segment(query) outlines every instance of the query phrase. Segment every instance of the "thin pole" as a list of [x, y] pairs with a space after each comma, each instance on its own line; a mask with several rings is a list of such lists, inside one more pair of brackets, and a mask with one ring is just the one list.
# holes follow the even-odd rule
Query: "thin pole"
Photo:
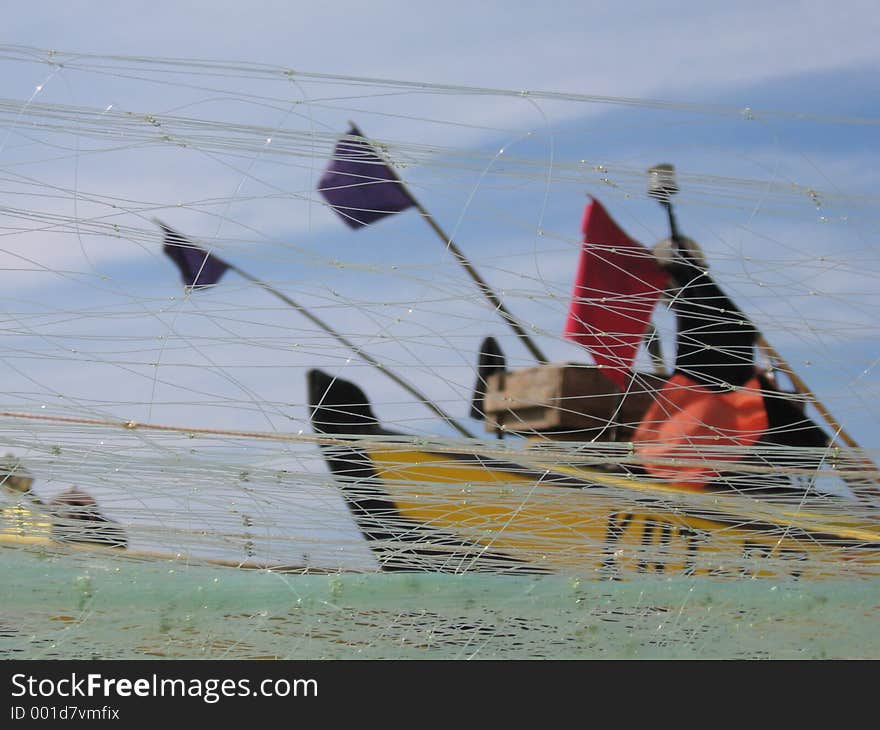
[[682, 238], [679, 232], [671, 200], [667, 199], [659, 201], [666, 210], [670, 229], [670, 237], [677, 243], [681, 242]]
[[[387, 168], [424, 219], [443, 242], [446, 247], [452, 254], [496, 310], [508, 324], [530, 352], [541, 365], [550, 362], [529, 336], [517, 319], [510, 313], [493, 289], [485, 282], [468, 259], [451, 238], [443, 230], [432, 216], [415, 197], [387, 160], [383, 160]], [[355, 123], [350, 121], [352, 130], [360, 137], [367, 139]], [[376, 149], [376, 155], [381, 154]]]
[[654, 324], [649, 322], [646, 339], [646, 348], [651, 360], [656, 375], [665, 376], [666, 372], [665, 361], [663, 357], [662, 345], [656, 328]]
[[368, 363], [380, 371], [422, 403], [465, 438], [474, 438], [474, 436], [413, 385], [385, 367], [382, 363], [353, 343], [303, 306], [265, 282], [244, 271], [236, 266], [225, 262], [230, 269], [239, 275], [255, 284], [293, 308]]

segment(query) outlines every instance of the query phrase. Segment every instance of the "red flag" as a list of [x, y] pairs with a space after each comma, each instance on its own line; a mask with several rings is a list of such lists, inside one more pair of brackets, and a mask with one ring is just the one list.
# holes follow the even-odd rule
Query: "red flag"
[[652, 312], [660, 293], [667, 283], [668, 275], [657, 263], [650, 251], [626, 235], [616, 224], [597, 200], [591, 199], [586, 208], [583, 221], [584, 241], [564, 336], [581, 344], [591, 352], [595, 362], [603, 367], [606, 375], [623, 389], [650, 321]]

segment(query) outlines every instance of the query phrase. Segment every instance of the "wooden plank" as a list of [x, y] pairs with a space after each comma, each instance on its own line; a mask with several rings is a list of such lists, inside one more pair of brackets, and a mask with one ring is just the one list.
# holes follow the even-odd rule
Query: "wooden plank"
[[617, 387], [597, 366], [568, 363], [558, 363], [491, 375], [488, 380], [485, 400], [486, 430], [492, 432], [500, 428], [508, 432], [562, 439], [592, 440], [629, 440], [665, 378], [655, 374], [636, 373], [626, 392], [621, 394]]

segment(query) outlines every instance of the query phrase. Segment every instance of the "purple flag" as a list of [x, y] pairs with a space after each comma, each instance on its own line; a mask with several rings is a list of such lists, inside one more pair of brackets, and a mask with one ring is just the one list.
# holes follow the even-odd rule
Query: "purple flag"
[[207, 287], [217, 284], [229, 267], [227, 263], [203, 250], [185, 237], [159, 221], [155, 221], [164, 231], [164, 240], [163, 251], [179, 268], [183, 282], [186, 286], [195, 289]]
[[352, 126], [347, 135], [339, 139], [334, 154], [318, 184], [318, 190], [348, 226], [356, 229], [370, 224], [386, 216], [405, 210], [415, 204], [398, 179], [356, 127]]

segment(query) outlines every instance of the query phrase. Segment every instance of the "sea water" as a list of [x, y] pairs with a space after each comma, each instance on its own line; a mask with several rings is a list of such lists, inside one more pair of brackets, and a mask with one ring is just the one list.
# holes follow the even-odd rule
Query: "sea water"
[[4, 599], [0, 608], [0, 658], [38, 659], [227, 658], [305, 659], [396, 658], [428, 659], [813, 658], [880, 658], [880, 578], [817, 581], [651, 577], [629, 582], [592, 581], [563, 576], [540, 576], [349, 573], [305, 575], [193, 565], [177, 561], [135, 561], [110, 555], [69, 556], [5, 549], [0, 568]]

